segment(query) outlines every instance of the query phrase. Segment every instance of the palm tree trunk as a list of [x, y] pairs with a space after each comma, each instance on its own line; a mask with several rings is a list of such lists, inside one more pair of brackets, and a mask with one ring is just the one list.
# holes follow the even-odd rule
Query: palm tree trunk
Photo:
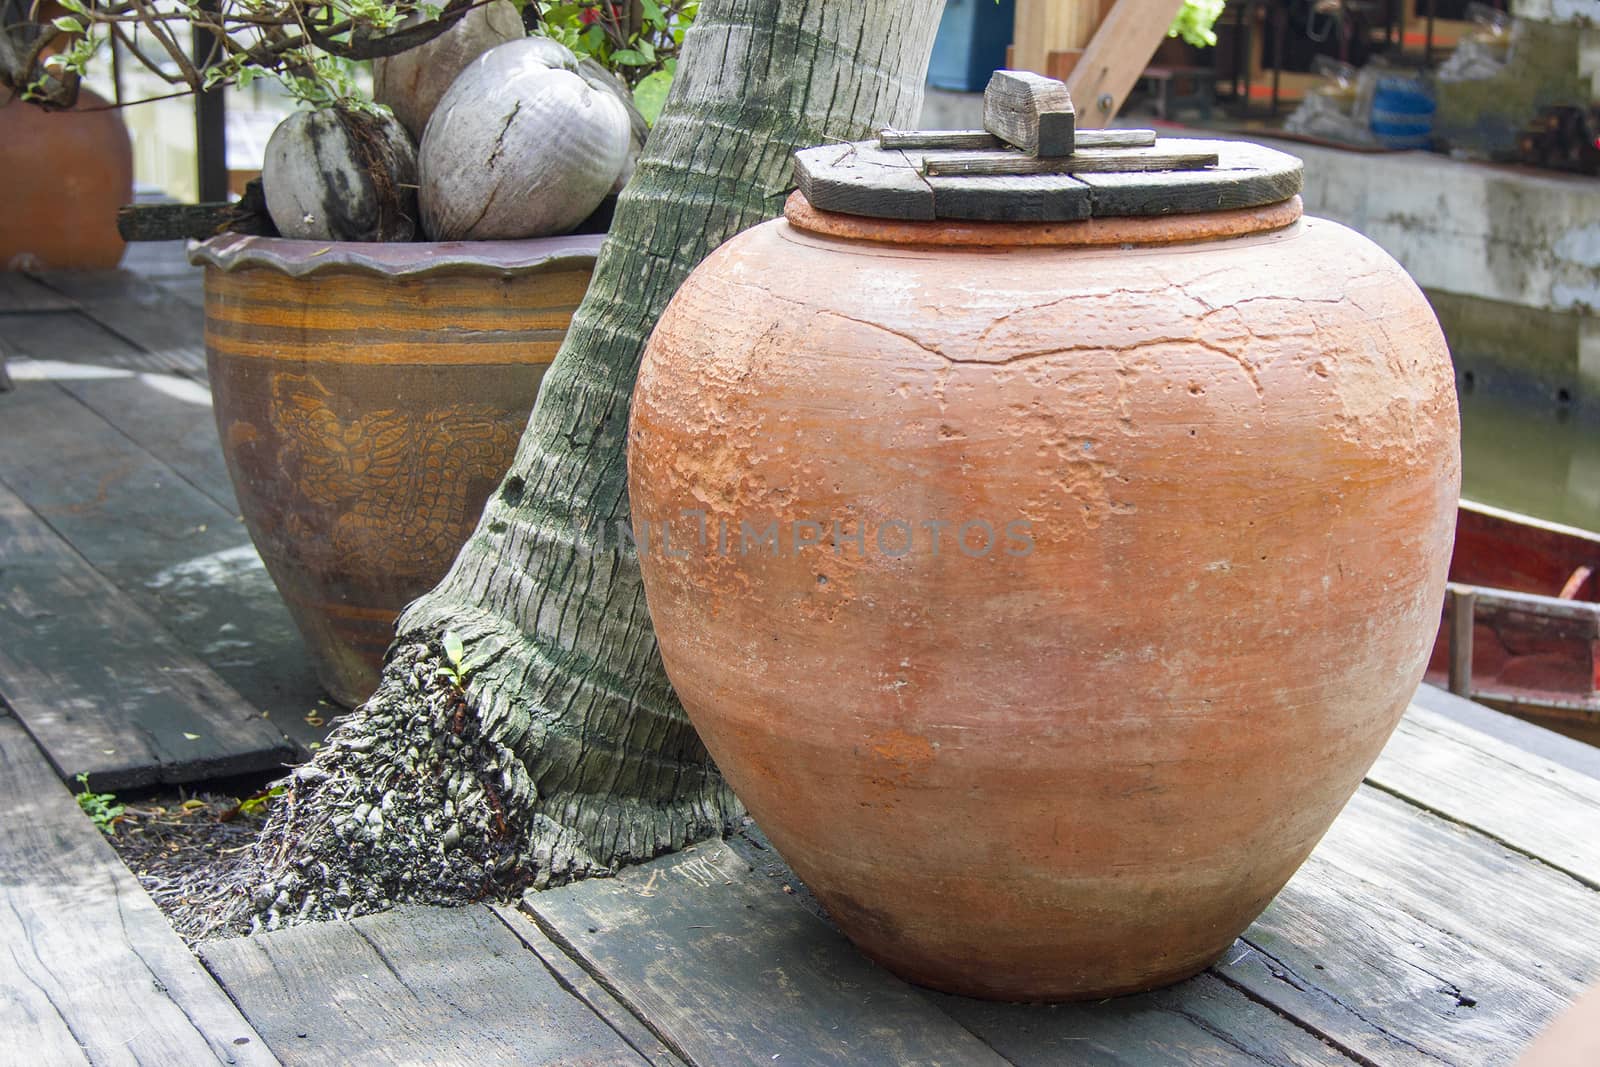
[[[625, 463], [628, 404], [645, 339], [680, 282], [713, 248], [736, 233], [781, 212], [793, 149], [916, 122], [940, 0], [706, 0], [692, 29], [668, 101], [620, 204], [590, 287], [543, 389], [511, 470], [446, 579], [404, 614], [379, 693], [337, 730], [317, 759], [293, 774], [244, 875], [255, 913], [270, 924], [298, 915], [349, 914], [402, 900], [448, 902], [610, 870], [721, 831], [741, 810], [691, 728], [665, 676], [649, 620], [636, 555], [619, 531], [629, 524]], [[467, 646], [464, 686], [442, 668], [447, 631]]]

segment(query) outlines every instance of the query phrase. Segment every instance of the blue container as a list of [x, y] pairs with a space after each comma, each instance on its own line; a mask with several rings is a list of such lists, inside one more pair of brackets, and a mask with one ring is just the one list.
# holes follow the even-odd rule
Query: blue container
[[1386, 147], [1397, 149], [1426, 149], [1431, 145], [1435, 102], [1422, 82], [1404, 78], [1386, 77], [1378, 79], [1373, 96], [1370, 127], [1378, 141]]
[[984, 90], [993, 71], [1004, 67], [1006, 50], [1013, 36], [1014, 0], [947, 0], [934, 43], [928, 76], [929, 85], [942, 89], [973, 92]]

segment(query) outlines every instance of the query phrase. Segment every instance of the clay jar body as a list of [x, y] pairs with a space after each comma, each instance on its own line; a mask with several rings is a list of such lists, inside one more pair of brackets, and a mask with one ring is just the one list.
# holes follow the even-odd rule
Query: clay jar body
[[911, 981], [962, 994], [1016, 1000], [1096, 998], [1174, 982], [1207, 966], [1252, 921], [1308, 855], [1377, 756], [1417, 685], [1438, 623], [1459, 485], [1458, 423], [1449, 355], [1427, 303], [1399, 266], [1368, 240], [1332, 222], [1299, 218], [1299, 199], [1247, 212], [1041, 225], [882, 222], [817, 212], [796, 195], [785, 219], [746, 231], [710, 256], [677, 293], [648, 344], [633, 403], [629, 463], [633, 514], [651, 538], [641, 551], [648, 601], [669, 676], [710, 753], [776, 846], [863, 951]]
[[295, 619], [324, 688], [340, 703], [353, 707], [372, 693], [400, 610], [440, 581], [478, 521], [484, 502], [509, 465], [542, 381], [586, 288], [602, 238], [601, 234], [502, 242], [414, 243], [341, 243], [223, 235], [191, 249], [191, 261], [206, 266], [206, 347], [216, 420], [227, 464], [250, 536]]
[[0, 204], [0, 270], [41, 269], [111, 269], [121, 260], [125, 245], [117, 230], [117, 210], [133, 200], [133, 162], [130, 138], [118, 112], [91, 91], [80, 89], [73, 109], [52, 112], [0, 92]]

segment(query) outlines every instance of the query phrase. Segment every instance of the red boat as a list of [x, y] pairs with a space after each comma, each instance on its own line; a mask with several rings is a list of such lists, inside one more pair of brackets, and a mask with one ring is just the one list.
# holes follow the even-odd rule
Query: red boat
[[1600, 535], [1467, 501], [1461, 501], [1443, 621], [1428, 668], [1427, 681], [1591, 743], [1600, 744]]

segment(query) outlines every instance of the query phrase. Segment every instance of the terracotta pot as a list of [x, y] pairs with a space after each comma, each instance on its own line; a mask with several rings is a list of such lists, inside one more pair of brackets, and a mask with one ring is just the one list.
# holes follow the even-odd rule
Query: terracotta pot
[[509, 465], [544, 374], [586, 289], [602, 236], [477, 243], [342, 244], [227, 235], [193, 247], [190, 261], [206, 266], [206, 346], [218, 428], [240, 507], [251, 536], [302, 633], [323, 685], [341, 703], [352, 707], [372, 693], [398, 611], [438, 582], [475, 526], [485, 501]]
[[1458, 427], [1450, 359], [1428, 304], [1399, 266], [1367, 239], [1333, 222], [1300, 218], [1299, 200], [1232, 212], [1048, 224], [892, 222], [818, 212], [796, 193], [786, 217], [744, 232], [713, 254], [682, 287], [653, 332], [631, 410], [630, 483], [648, 602], [669, 676], [712, 756], [776, 846], [863, 951], [911, 981], [966, 995], [1017, 1000], [1099, 998], [1177, 981], [1209, 965], [1257, 915], [1313, 849], [1377, 755], [1419, 682], [1441, 605], [1459, 486]]
[[85, 89], [72, 110], [50, 112], [12, 97], [0, 106], [0, 235], [0, 270], [35, 269], [110, 269], [116, 267], [125, 249], [116, 227], [117, 209], [133, 200], [132, 150], [127, 130], [116, 110], [85, 110], [106, 107], [106, 101]]

